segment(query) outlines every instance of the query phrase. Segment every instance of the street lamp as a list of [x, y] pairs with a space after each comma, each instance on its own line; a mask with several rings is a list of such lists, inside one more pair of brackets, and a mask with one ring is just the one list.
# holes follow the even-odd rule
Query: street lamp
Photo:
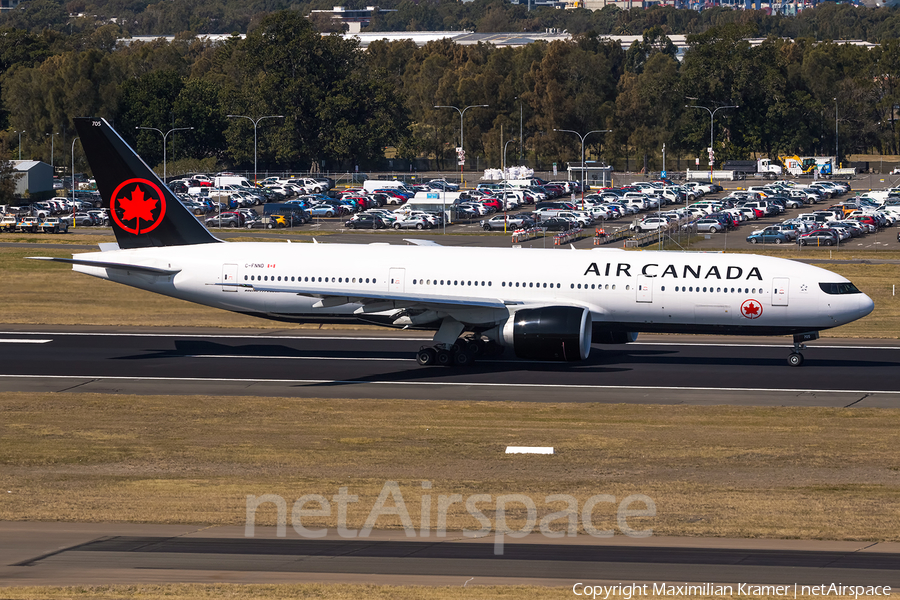
[[245, 118], [251, 121], [254, 127], [254, 184], [257, 184], [257, 129], [258, 123], [264, 119], [271, 118], [285, 118], [281, 115], [272, 115], [262, 116], [256, 119], [243, 115], [232, 115], [230, 114], [226, 117], [233, 118]]
[[51, 171], [55, 177], [54, 160], [54, 142], [55, 136], [59, 135], [59, 133], [48, 133], [44, 136], [51, 136]]
[[585, 179], [586, 170], [585, 161], [585, 138], [592, 133], [603, 133], [614, 131], [610, 129], [606, 130], [596, 130], [590, 131], [582, 136], [577, 132], [573, 130], [555, 129], [552, 131], [563, 132], [569, 132], [574, 134], [580, 138], [581, 142], [581, 160], [582, 182], [581, 188], [582, 192], [582, 206], [584, 203]]
[[[435, 105], [434, 108], [451, 108], [460, 113], [460, 148], [464, 150], [464, 140], [463, 117], [464, 114], [468, 109], [476, 107], [487, 107], [490, 105], [471, 105], [461, 109], [455, 106]], [[461, 185], [464, 186], [463, 174], [464, 172], [464, 159], [460, 161]]]
[[507, 148], [510, 142], [511, 143], [515, 141], [516, 140], [507, 140], [509, 141], [505, 142], [503, 152], [502, 171], [504, 171], [504, 177], [506, 177], [506, 162]]
[[518, 96], [514, 98], [519, 101], [520, 109], [520, 128], [519, 151], [519, 162], [521, 163], [523, 159], [523, 118], [522, 99]]
[[75, 137], [72, 142], [71, 151], [71, 173], [72, 195], [73, 225], [73, 229], [76, 228], [76, 220], [75, 215], [76, 211], [74, 202], [76, 198], [75, 195], [74, 163], [74, 146], [79, 137]]
[[21, 137], [24, 132], [25, 131], [15, 131], [13, 132], [18, 134], [18, 160], [21, 160]]
[[832, 99], [835, 101], [835, 161], [839, 160], [838, 148], [839, 150], [838, 141], [838, 105], [836, 97]]
[[163, 139], [164, 169], [163, 183], [165, 184], [167, 179], [166, 160], [166, 142], [167, 136], [171, 133], [175, 131], [186, 130], [193, 130], [195, 127], [190, 127], [174, 128], [164, 133], [160, 129], [151, 127], [136, 127], [135, 130], [152, 130], [156, 131], [161, 134]]
[[[713, 153], [714, 141], [713, 132], [713, 121], [715, 113], [723, 109], [736, 109], [740, 107], [737, 105], [721, 106], [716, 108], [713, 110], [705, 106], [693, 105], [685, 105], [685, 107], [701, 108], [710, 113], [711, 120], [710, 129], [710, 153]], [[710, 182], [712, 182], [713, 160], [713, 154], [710, 154]]]

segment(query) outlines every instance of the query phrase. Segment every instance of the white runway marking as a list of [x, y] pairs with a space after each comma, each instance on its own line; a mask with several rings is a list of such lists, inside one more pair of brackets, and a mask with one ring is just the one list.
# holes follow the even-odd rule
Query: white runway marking
[[0, 338], [0, 343], [21, 344], [41, 344], [48, 343], [54, 340], [50, 339], [41, 339], [19, 338]]
[[86, 375], [18, 375], [0, 374], [0, 379], [58, 379], [99, 381], [103, 380], [226, 383], [254, 384], [259, 383], [272, 383], [302, 385], [341, 384], [357, 384], [437, 387], [441, 386], [462, 387], [561, 389], [616, 390], [650, 390], [720, 392], [743, 392], [817, 394], [881, 394], [900, 395], [900, 390], [857, 390], [769, 388], [761, 388], [674, 386], [618, 386], [563, 384], [493, 383], [475, 382], [414, 382], [396, 381], [285, 379], [256, 379], [185, 377], [158, 377]]
[[397, 361], [410, 362], [409, 357], [386, 358], [362, 357], [334, 357], [312, 356], [258, 356], [236, 355], [193, 355], [186, 354], [175, 356], [171, 358], [197, 358], [220, 359], [226, 358], [243, 360], [248, 359], [283, 360], [314, 360], [367, 362], [376, 361]]

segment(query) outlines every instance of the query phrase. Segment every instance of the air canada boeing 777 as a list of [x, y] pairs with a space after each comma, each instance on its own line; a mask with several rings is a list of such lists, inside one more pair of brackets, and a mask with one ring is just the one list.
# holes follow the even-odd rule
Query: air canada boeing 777
[[794, 335], [794, 346], [787, 363], [800, 366], [802, 342], [817, 338], [819, 331], [858, 320], [873, 311], [873, 301], [846, 279], [827, 270], [788, 260], [761, 256], [684, 252], [629, 252], [617, 249], [571, 250], [442, 247], [437, 245], [343, 244], [221, 242], [202, 225], [104, 119], [78, 118], [74, 122], [104, 203], [108, 206], [117, 244], [101, 244], [101, 252], [77, 254], [71, 259], [53, 259], [73, 264], [75, 271], [188, 301], [263, 318], [294, 322], [341, 318], [358, 319], [387, 326], [434, 329], [433, 346], [423, 347], [415, 356], [420, 364], [467, 364], [477, 355], [508, 347], [520, 359], [576, 361], [586, 359], [593, 343], [623, 343], [634, 340], [639, 332], [747, 335]]

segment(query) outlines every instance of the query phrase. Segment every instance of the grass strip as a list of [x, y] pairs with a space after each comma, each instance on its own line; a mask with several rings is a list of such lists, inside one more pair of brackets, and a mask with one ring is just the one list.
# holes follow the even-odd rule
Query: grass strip
[[[247, 495], [279, 494], [290, 505], [304, 494], [336, 495], [343, 485], [360, 500], [349, 506], [348, 527], [362, 527], [386, 481], [397, 481], [413, 523], [418, 528], [422, 495], [477, 494], [526, 494], [537, 503], [539, 519], [561, 507], [543, 502], [549, 494], [570, 494], [582, 505], [594, 494], [612, 494], [619, 501], [632, 494], [644, 494], [656, 501], [657, 517], [628, 521], [634, 529], [651, 527], [656, 535], [900, 541], [900, 458], [895, 445], [900, 409], [779, 408], [451, 402], [367, 400], [305, 400], [290, 398], [7, 393], [0, 395], [0, 462], [4, 475], [0, 506], [0, 520], [99, 521], [245, 525]], [[481, 529], [461, 503], [448, 510], [447, 530]], [[504, 455], [506, 445], [554, 446], [553, 456]], [[615, 529], [615, 504], [603, 504], [594, 513], [597, 526]], [[275, 508], [267, 504], [257, 512], [257, 524], [275, 525]], [[330, 517], [304, 519], [304, 525], [335, 529], [335, 513]], [[506, 514], [510, 527], [522, 528], [525, 510]], [[397, 517], [379, 517], [377, 529], [400, 528]]]

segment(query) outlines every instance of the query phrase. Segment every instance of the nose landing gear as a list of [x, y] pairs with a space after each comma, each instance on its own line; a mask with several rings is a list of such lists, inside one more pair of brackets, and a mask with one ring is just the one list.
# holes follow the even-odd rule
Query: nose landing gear
[[800, 367], [804, 362], [804, 358], [800, 351], [801, 350], [806, 348], [803, 342], [815, 340], [819, 338], [818, 332], [807, 332], [809, 333], [795, 334], [793, 337], [793, 352], [788, 356], [787, 361], [788, 365], [794, 367]]

